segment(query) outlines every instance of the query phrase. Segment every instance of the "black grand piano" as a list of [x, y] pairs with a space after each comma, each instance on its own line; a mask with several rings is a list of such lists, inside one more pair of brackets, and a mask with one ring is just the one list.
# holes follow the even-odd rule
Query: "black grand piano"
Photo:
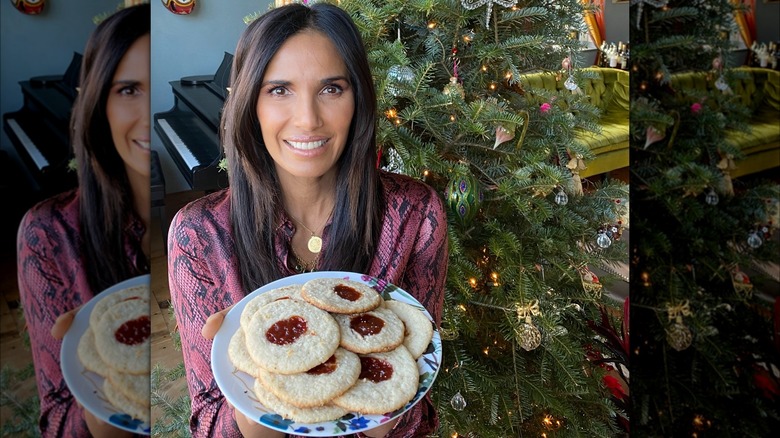
[[69, 123], [72, 105], [76, 98], [82, 55], [75, 52], [64, 75], [41, 76], [33, 77], [20, 83], [24, 99], [23, 107], [17, 111], [3, 114], [3, 126], [23, 164], [22, 171], [33, 186], [31, 190], [44, 196], [57, 193], [77, 185], [76, 171], [68, 171], [68, 163], [73, 156], [69, 135]]
[[222, 62], [213, 76], [189, 76], [170, 82], [175, 100], [174, 106], [170, 111], [154, 114], [154, 127], [179, 170], [184, 176], [192, 190], [209, 192], [223, 188], [228, 185], [226, 172], [219, 171], [218, 166], [223, 154], [219, 136], [219, 131], [222, 108], [228, 92], [233, 55], [225, 52]]

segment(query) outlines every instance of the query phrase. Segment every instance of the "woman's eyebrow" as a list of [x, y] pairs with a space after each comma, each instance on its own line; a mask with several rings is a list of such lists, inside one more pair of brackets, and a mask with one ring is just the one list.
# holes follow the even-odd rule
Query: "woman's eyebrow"
[[126, 86], [133, 85], [139, 85], [141, 81], [127, 79], [129, 80], [120, 80], [114, 81], [112, 84], [112, 88], [113, 86], [122, 85]]

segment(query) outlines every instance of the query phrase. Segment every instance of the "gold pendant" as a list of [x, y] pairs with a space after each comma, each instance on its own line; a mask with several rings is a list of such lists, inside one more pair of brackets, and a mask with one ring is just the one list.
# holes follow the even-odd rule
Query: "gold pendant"
[[319, 236], [312, 235], [308, 242], [307, 246], [309, 251], [316, 254], [320, 252], [322, 247], [322, 240]]

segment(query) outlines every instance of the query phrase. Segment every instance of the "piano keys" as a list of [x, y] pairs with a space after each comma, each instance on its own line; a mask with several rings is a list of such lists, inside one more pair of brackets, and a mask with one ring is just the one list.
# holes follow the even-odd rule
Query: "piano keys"
[[154, 128], [162, 140], [165, 147], [192, 190], [209, 192], [227, 187], [227, 174], [218, 169], [219, 162], [224, 157], [219, 137], [220, 121], [224, 102], [227, 96], [233, 55], [226, 52], [219, 67], [214, 75], [194, 76], [183, 77], [178, 81], [170, 82], [174, 96], [174, 106], [170, 111], [154, 114]]
[[22, 171], [33, 185], [30, 190], [48, 195], [63, 191], [76, 185], [76, 172], [68, 170], [68, 163], [73, 157], [69, 134], [69, 124], [72, 106], [76, 96], [82, 55], [75, 52], [64, 75], [34, 77], [27, 81], [19, 82], [25, 102], [20, 110], [4, 114], [3, 119], [4, 128], [23, 164]]

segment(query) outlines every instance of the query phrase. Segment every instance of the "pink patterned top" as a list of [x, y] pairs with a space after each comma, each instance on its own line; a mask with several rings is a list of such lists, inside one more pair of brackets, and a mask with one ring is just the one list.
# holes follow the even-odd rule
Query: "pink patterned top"
[[[233, 234], [229, 216], [230, 204], [229, 188], [192, 202], [180, 210], [173, 220], [169, 235], [169, 280], [171, 296], [181, 337], [184, 360], [192, 405], [190, 425], [194, 437], [241, 437], [231, 408], [217, 386], [210, 365], [211, 341], [202, 337], [201, 330], [208, 316], [239, 301], [250, 292], [242, 289], [238, 262], [234, 252]], [[368, 275], [388, 281], [407, 291], [422, 303], [440, 325], [448, 258], [446, 217], [442, 201], [432, 188], [407, 176], [382, 173], [381, 178], [386, 206], [379, 245]], [[403, 416], [389, 437], [421, 437], [434, 432], [438, 427], [438, 417], [430, 397], [426, 397]], [[295, 230], [294, 223], [286, 217], [277, 229], [275, 246], [280, 269], [288, 275], [296, 274], [288, 266], [289, 245]], [[323, 245], [329, 245], [329, 223], [323, 233]]]
[[[84, 418], [82, 409], [75, 401], [63, 378], [60, 366], [60, 356], [61, 342], [51, 337], [50, 330], [58, 316], [85, 303], [95, 296], [95, 292], [89, 286], [81, 254], [81, 236], [79, 222], [79, 191], [75, 189], [52, 197], [33, 206], [22, 219], [17, 236], [17, 263], [18, 285], [32, 351], [41, 408], [39, 424], [42, 437], [90, 437]], [[135, 261], [138, 268], [149, 272], [140, 244], [145, 228], [137, 218], [125, 229], [125, 251], [129, 259]]]

